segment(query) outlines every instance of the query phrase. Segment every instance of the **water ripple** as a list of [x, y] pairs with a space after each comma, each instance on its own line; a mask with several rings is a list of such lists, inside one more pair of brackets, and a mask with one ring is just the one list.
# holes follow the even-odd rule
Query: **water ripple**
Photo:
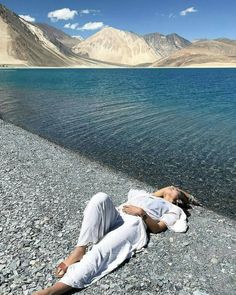
[[[236, 98], [236, 69], [201, 69], [125, 70], [34, 70], [0, 71], [0, 116], [4, 119], [12, 122], [60, 144], [89, 156], [106, 164], [122, 170], [133, 176], [158, 186], [173, 184], [180, 185], [196, 194], [200, 199], [205, 200], [210, 207], [220, 212], [233, 213], [235, 209], [235, 182], [236, 118], [235, 114]], [[226, 203], [215, 200], [230, 199], [231, 207]]]

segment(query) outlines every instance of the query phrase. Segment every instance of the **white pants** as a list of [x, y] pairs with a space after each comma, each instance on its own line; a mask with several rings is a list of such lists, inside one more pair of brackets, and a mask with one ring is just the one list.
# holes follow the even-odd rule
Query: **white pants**
[[146, 228], [141, 218], [123, 213], [120, 207], [116, 208], [110, 198], [104, 193], [98, 193], [92, 197], [85, 210], [80, 235], [78, 241], [77, 246], [83, 246], [91, 244], [94, 244], [91, 250], [90, 250], [83, 256], [82, 260], [69, 266], [67, 272], [60, 281], [74, 288], [84, 288], [95, 282], [113, 270], [124, 261], [132, 256], [135, 250], [139, 250], [145, 246], [147, 242]]

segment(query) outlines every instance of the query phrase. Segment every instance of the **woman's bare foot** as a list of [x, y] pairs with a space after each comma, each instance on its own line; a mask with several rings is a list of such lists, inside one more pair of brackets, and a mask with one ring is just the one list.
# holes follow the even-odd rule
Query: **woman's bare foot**
[[80, 261], [86, 252], [86, 246], [77, 246], [79, 247], [75, 247], [75, 248], [68, 257], [64, 260], [63, 264], [60, 265], [60, 263], [56, 269], [56, 273], [55, 273], [58, 278], [64, 277], [62, 276], [66, 273], [68, 266], [69, 266], [74, 263]]
[[67, 292], [72, 290], [73, 289], [72, 287], [67, 285], [63, 283], [57, 282], [56, 284], [51, 287], [45, 289], [37, 292], [33, 293], [33, 295], [58, 295], [65, 294]]

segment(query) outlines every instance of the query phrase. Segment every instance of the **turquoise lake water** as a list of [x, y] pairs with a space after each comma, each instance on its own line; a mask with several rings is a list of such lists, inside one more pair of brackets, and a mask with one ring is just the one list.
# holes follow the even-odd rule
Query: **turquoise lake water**
[[0, 117], [21, 127], [66, 147], [79, 152], [112, 167], [123, 171], [136, 178], [143, 180], [159, 187], [172, 184], [180, 186], [190, 191], [214, 210], [231, 215], [235, 212], [236, 166], [236, 69], [30, 69], [0, 70]]

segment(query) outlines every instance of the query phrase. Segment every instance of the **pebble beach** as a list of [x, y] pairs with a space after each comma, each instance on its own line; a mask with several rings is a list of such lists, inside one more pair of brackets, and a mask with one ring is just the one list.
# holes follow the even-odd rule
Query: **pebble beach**
[[[0, 295], [29, 295], [35, 291], [51, 285], [58, 280], [53, 276], [56, 265], [66, 257], [76, 243], [79, 232], [85, 206], [93, 194], [102, 191], [110, 195], [117, 206], [125, 201], [130, 188], [137, 188], [151, 191], [155, 189], [122, 173], [111, 169], [64, 148], [11, 124], [0, 120], [0, 191], [1, 213], [0, 234], [1, 238], [0, 253]], [[209, 210], [204, 206], [190, 209], [189, 230], [184, 235], [168, 231], [155, 235], [151, 235], [149, 244], [146, 248], [110, 274], [86, 289], [79, 291], [78, 294], [120, 294], [201, 295], [235, 295], [236, 289], [236, 222], [232, 219]]]

